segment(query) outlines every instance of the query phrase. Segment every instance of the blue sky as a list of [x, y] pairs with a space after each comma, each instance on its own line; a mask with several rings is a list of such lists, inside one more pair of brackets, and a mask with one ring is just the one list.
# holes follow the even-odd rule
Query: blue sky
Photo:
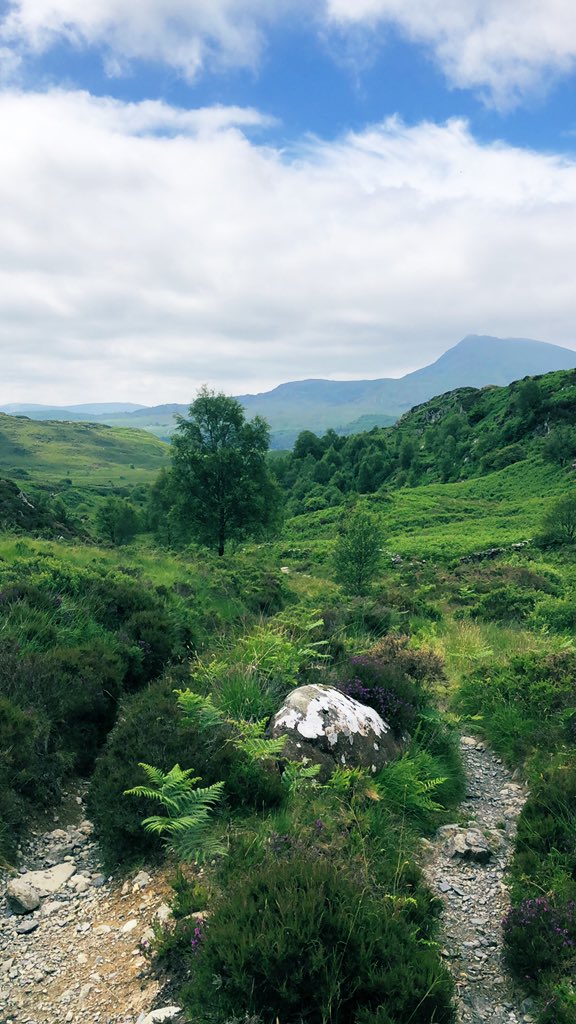
[[576, 8], [565, 0], [307, 0], [82, 0], [15, 0], [0, 4], [0, 224], [0, 300], [3, 310], [0, 344], [5, 359], [0, 401], [62, 402], [123, 399], [145, 402], [187, 401], [204, 381], [234, 394], [265, 389], [283, 381], [311, 376], [345, 378], [396, 376], [429, 362], [469, 332], [534, 337], [576, 348], [576, 108]]

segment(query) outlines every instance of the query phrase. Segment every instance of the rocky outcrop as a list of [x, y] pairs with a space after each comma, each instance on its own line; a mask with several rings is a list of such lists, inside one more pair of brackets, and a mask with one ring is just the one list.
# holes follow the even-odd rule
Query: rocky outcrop
[[271, 737], [285, 736], [284, 756], [292, 760], [303, 761], [322, 766], [321, 777], [327, 777], [337, 766], [366, 768], [373, 773], [401, 752], [401, 744], [394, 738], [390, 726], [372, 709], [347, 696], [333, 687], [322, 685], [309, 685], [293, 690], [271, 722], [270, 731]]

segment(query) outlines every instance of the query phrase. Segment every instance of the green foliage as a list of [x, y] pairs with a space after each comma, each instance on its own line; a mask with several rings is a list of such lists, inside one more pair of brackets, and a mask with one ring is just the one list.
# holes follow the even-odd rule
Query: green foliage
[[512, 585], [508, 585], [494, 588], [480, 598], [476, 606], [471, 609], [471, 616], [480, 618], [490, 621], [524, 621], [529, 617], [535, 606], [535, 595]]
[[100, 535], [106, 540], [116, 545], [122, 545], [132, 540], [138, 531], [139, 524], [137, 511], [131, 503], [125, 499], [117, 497], [109, 497], [98, 509], [96, 515], [96, 522]]
[[45, 493], [34, 488], [30, 490], [27, 486], [25, 491], [12, 480], [0, 478], [0, 529], [18, 534], [27, 533], [39, 536], [63, 536], [70, 537], [82, 533], [77, 524], [62, 503]]
[[49, 733], [49, 722], [40, 713], [22, 709], [4, 697], [0, 697], [0, 863], [11, 860], [15, 853], [17, 844], [24, 832], [27, 817], [35, 805], [52, 800], [57, 794], [63, 766], [46, 758], [46, 746]]
[[279, 507], [278, 495], [268, 470], [266, 455], [269, 443], [269, 428], [260, 417], [246, 423], [241, 403], [234, 399], [203, 387], [189, 409], [189, 419], [180, 417], [173, 438], [173, 474], [181, 516], [201, 542], [217, 549], [219, 555], [223, 555], [227, 540], [256, 533], [273, 524]]
[[437, 799], [448, 776], [437, 774], [444, 766], [427, 751], [417, 747], [405, 753], [400, 759], [389, 762], [375, 777], [380, 797], [394, 814], [426, 831], [430, 831], [438, 823], [439, 815], [446, 807]]
[[364, 508], [358, 506], [342, 523], [335, 545], [333, 558], [335, 580], [341, 584], [346, 592], [360, 596], [368, 593], [380, 570], [382, 558], [381, 549], [383, 542], [383, 535], [380, 525], [374, 516]]
[[150, 815], [143, 820], [142, 824], [146, 831], [166, 838], [170, 847], [182, 860], [200, 863], [225, 853], [225, 848], [213, 833], [211, 813], [222, 797], [224, 782], [219, 782], [207, 787], [197, 788], [195, 784], [201, 781], [200, 776], [193, 777], [193, 769], [182, 770], [177, 764], [166, 774], [162, 770], [141, 762], [139, 766], [147, 776], [148, 786], [140, 785], [127, 790], [125, 795], [132, 795], [158, 801], [164, 808], [166, 815]]
[[[194, 763], [206, 786], [210, 786], [222, 779], [226, 781], [226, 801], [231, 808], [261, 808], [277, 805], [283, 798], [280, 777], [253, 763], [230, 740], [238, 734], [218, 719], [208, 728], [196, 719], [188, 720], [178, 706], [174, 696], [174, 686], [183, 684], [184, 669], [179, 678], [169, 675], [124, 701], [117, 720], [97, 761], [88, 792], [88, 809], [95, 826], [107, 863], [129, 863], [158, 853], [157, 839], [141, 828], [142, 810], [137, 803], [122, 794], [133, 785], [135, 766], [144, 760], [153, 762], [167, 773], [175, 763]], [[145, 814], [153, 814], [155, 809], [152, 802], [143, 808]]]
[[524, 898], [537, 898], [541, 893], [555, 894], [566, 902], [570, 900], [576, 901], [576, 758], [573, 752], [571, 756], [561, 755], [552, 767], [546, 769], [533, 784], [531, 792], [519, 818], [512, 869], [512, 895], [515, 903]]
[[561, 653], [550, 655], [533, 653], [512, 658], [503, 664], [484, 667], [474, 672], [464, 681], [456, 698], [456, 706], [461, 713], [471, 716], [481, 716], [483, 731], [496, 750], [511, 763], [519, 763], [538, 747], [548, 750], [554, 750], [565, 741], [573, 718], [574, 700], [574, 679], [576, 672], [576, 652], [569, 649]]
[[214, 906], [197, 954], [193, 958], [194, 981], [184, 994], [186, 1008], [198, 1022], [219, 1021], [235, 1014], [255, 1014], [268, 1021], [277, 1018], [289, 1024], [301, 1021], [304, 1007], [310, 1024], [357, 1020], [362, 1011], [377, 1012], [381, 1006], [396, 1024], [407, 1024], [417, 1019], [450, 1023], [454, 1018], [451, 1003], [451, 983], [434, 950], [419, 943], [412, 925], [399, 906], [381, 901], [339, 865], [296, 852], [279, 861], [273, 854], [257, 868], [233, 878]]
[[542, 529], [545, 537], [553, 542], [571, 544], [576, 540], [576, 492], [572, 491], [559, 499], [548, 509], [542, 520]]

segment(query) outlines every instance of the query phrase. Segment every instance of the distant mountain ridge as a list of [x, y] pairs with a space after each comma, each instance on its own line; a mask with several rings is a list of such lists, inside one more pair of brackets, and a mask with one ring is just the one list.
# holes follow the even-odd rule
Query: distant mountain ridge
[[[526, 376], [533, 376], [576, 367], [576, 351], [532, 339], [469, 335], [431, 364], [399, 378], [341, 381], [310, 379], [284, 383], [268, 392], [237, 396], [249, 416], [261, 415], [270, 423], [273, 447], [290, 447], [300, 431], [306, 429], [319, 433], [331, 428], [345, 434], [391, 423], [410, 409], [438, 395], [463, 387], [505, 386]], [[125, 403], [112, 412], [112, 403], [98, 403], [94, 405], [76, 405], [64, 410], [49, 409], [49, 417], [43, 407], [19, 405], [19, 412], [34, 418], [88, 419], [113, 425], [132, 426], [147, 430], [162, 438], [168, 438], [174, 427], [174, 415], [187, 413], [188, 405], [173, 403], [148, 408]], [[95, 410], [104, 406], [107, 410], [96, 417]], [[0, 411], [16, 411], [13, 407], [0, 407]]]

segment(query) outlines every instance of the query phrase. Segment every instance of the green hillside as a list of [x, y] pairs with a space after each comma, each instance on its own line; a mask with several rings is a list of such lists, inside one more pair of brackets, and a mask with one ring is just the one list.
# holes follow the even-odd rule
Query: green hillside
[[127, 487], [152, 482], [162, 467], [168, 464], [170, 447], [147, 432], [107, 426], [102, 424], [47, 421], [36, 421], [20, 416], [16, 417], [0, 414], [0, 476], [43, 483], [71, 482], [74, 486], [89, 487], [123, 486]]
[[[339, 506], [347, 495], [376, 493], [436, 483], [445, 484], [476, 478], [515, 465], [526, 467], [527, 460], [536, 460], [560, 468], [569, 475], [576, 456], [576, 371], [568, 370], [526, 379], [502, 388], [460, 389], [437, 397], [405, 414], [393, 428], [374, 428], [370, 432], [343, 438], [330, 431], [321, 437], [304, 431], [297, 440], [293, 452], [274, 461], [274, 469], [287, 494], [290, 511], [297, 514]], [[539, 483], [530, 486], [530, 473], [521, 467], [518, 477], [526, 495], [532, 493]]]

